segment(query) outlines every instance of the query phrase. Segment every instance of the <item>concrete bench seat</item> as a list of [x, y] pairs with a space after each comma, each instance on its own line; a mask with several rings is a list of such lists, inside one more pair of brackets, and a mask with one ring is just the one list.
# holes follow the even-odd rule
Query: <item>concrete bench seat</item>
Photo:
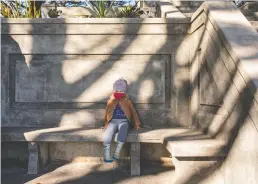
[[[96, 128], [67, 127], [41, 128], [42, 129], [36, 128], [31, 128], [9, 127], [2, 127], [2, 141], [15, 141], [48, 142], [60, 142], [64, 141], [68, 142], [76, 142], [80, 141], [85, 142], [102, 142], [104, 134], [104, 129]], [[133, 129], [128, 133], [127, 142], [136, 142], [159, 143], [163, 143], [164, 138], [168, 139], [168, 136], [174, 140], [183, 140], [197, 138], [202, 138], [198, 136], [204, 136], [208, 137], [202, 133], [198, 131], [187, 128], [177, 127], [179, 128], [162, 128], [158, 129], [142, 128], [141, 130], [137, 131]], [[116, 136], [114, 140], [116, 141]]]
[[218, 157], [222, 156], [222, 157], [227, 155], [227, 144], [225, 141], [211, 138], [210, 136], [202, 133], [198, 131], [190, 131], [180, 135], [164, 134], [162, 137], [162, 144], [164, 144], [169, 152], [170, 152], [172, 156], [177, 157]]
[[[130, 130], [126, 141], [131, 143], [131, 149], [130, 153], [131, 161], [131, 175], [140, 175], [140, 143], [159, 143], [164, 144], [173, 157], [192, 157], [215, 156], [220, 149], [218, 156], [223, 156], [227, 153], [222, 148], [226, 146], [221, 142], [216, 141], [218, 140], [213, 140], [208, 136], [199, 131], [186, 128], [176, 127], [178, 128], [161, 128], [157, 129], [143, 128], [139, 131], [134, 130]], [[39, 172], [40, 159], [43, 168], [48, 159], [49, 148], [40, 144], [44, 142], [103, 142], [104, 129], [96, 128], [66, 127], [40, 128], [3, 127], [1, 136], [3, 141], [22, 141], [28, 142], [29, 155], [28, 174], [35, 174]], [[116, 141], [117, 134], [113, 140]]]
[[[30, 141], [35, 142], [60, 142], [64, 141], [75, 142], [103, 142], [104, 129], [96, 128], [91, 128], [69, 127], [64, 127], [46, 128], [42, 129], [34, 128], [11, 128], [2, 128], [2, 140], [7, 141]], [[161, 143], [161, 135], [170, 130], [168, 129], [141, 129], [140, 131], [132, 130], [128, 133], [127, 142], [142, 142], [157, 143]], [[116, 136], [114, 140], [116, 141]], [[186, 129], [181, 129], [184, 130]]]
[[165, 145], [167, 149], [171, 154], [174, 157], [222, 157], [227, 155], [227, 144], [223, 141], [222, 141], [215, 139], [205, 139], [203, 140], [177, 140], [173, 141], [173, 140], [168, 141]]

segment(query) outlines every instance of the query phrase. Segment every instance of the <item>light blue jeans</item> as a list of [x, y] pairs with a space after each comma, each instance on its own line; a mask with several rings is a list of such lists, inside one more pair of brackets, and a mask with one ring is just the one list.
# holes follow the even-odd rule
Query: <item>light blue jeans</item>
[[126, 119], [112, 119], [109, 123], [105, 131], [104, 136], [104, 144], [111, 144], [114, 134], [118, 131], [118, 141], [123, 142], [125, 142], [127, 137], [129, 126], [128, 120]]

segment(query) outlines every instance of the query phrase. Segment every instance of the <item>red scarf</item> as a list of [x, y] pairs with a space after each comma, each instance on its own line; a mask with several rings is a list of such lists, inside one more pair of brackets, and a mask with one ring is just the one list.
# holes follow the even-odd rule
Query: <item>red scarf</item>
[[114, 94], [113, 94], [116, 100], [119, 100], [123, 98], [124, 96], [125, 98], [125, 93], [122, 93], [114, 92]]

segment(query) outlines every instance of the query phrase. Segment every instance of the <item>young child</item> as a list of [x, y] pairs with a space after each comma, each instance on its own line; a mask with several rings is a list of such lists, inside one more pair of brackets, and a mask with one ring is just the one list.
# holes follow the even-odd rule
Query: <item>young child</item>
[[[131, 124], [132, 126], [132, 121], [134, 122], [134, 126], [136, 130], [140, 130], [140, 122], [136, 111], [128, 97], [126, 93], [127, 83], [124, 79], [117, 79], [113, 85], [113, 93], [107, 103], [105, 115], [105, 124], [104, 128], [106, 129], [104, 135], [104, 162], [111, 162], [114, 160], [118, 160], [121, 149], [123, 145], [126, 140], [128, 131], [130, 127]], [[117, 143], [113, 158], [111, 158], [110, 153], [110, 147], [114, 134], [118, 131]]]

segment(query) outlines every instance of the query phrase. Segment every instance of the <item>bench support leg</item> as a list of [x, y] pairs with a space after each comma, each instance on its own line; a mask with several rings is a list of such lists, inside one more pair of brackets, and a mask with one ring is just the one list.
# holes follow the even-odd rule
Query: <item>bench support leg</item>
[[45, 165], [48, 163], [49, 159], [49, 144], [46, 142], [39, 142], [41, 143], [33, 142], [28, 142], [29, 157], [28, 170], [28, 174], [38, 174], [40, 170], [44, 169]]
[[131, 148], [130, 152], [131, 158], [131, 173], [132, 177], [133, 175], [135, 176], [140, 175], [140, 143], [131, 143]]
[[28, 142], [29, 159], [28, 166], [28, 174], [37, 174], [39, 171], [39, 147], [37, 143], [35, 142]]

